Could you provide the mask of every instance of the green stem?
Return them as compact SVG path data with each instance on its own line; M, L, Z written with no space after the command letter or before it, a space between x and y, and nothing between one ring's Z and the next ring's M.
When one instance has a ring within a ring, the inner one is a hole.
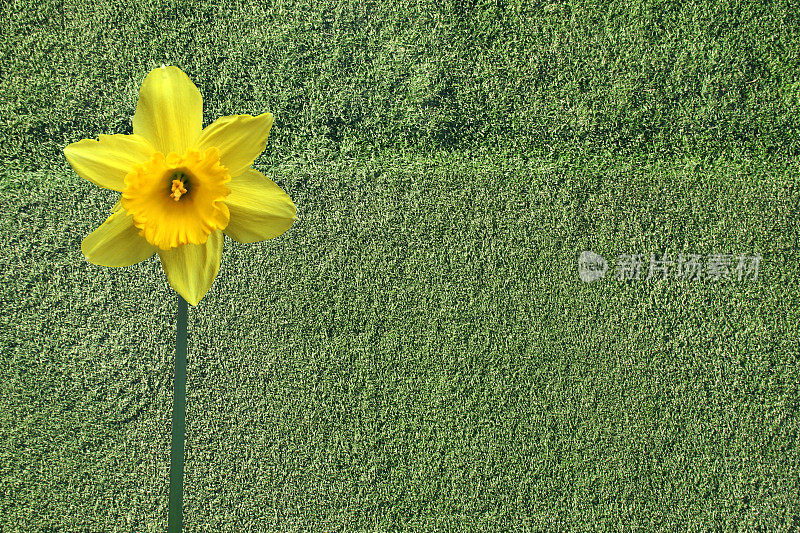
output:
M187 302L178 294L178 306L177 331L175 349L174 400L172 423L172 439L171 450L168 533L180 533L182 528L184 461L185 408L186 370L187 346L187 331L188 311Z

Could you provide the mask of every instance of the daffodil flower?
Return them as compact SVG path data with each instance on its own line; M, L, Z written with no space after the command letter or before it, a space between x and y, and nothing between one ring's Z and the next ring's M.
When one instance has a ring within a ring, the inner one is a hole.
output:
M250 243L277 237L286 231L297 218L295 204L277 184L250 166L264 149L273 121L272 114L227 116L218 119L203 129L203 102L199 90L181 69L171 66L152 69L142 84L133 123L133 134L100 135L99 140L87 139L68 145L64 151L69 164L79 176L101 187L122 193L107 220L83 240L81 250L89 262L102 266L123 267L143 261L158 253L169 283L189 304L196 305L208 291L220 268L224 234L241 243Z

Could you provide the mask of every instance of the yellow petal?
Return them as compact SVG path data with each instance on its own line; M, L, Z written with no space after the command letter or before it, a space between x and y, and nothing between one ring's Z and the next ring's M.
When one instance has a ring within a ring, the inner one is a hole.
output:
M133 121L133 132L145 138L159 151L166 155L171 152L181 154L196 141L202 129L203 110L202 97L198 89L183 71L176 67L171 66L153 69L146 77L140 90L138 102Z
M230 222L223 232L233 239L242 243L251 243L276 237L287 231L297 217L296 208L291 199L276 183L254 169L248 169L228 183L231 193L225 198L230 214Z
M79 176L101 187L121 192L124 188L124 179L127 173L131 171L134 165L139 164L150 159L154 151L153 146L143 137L136 135L116 135L99 135L99 140L87 139L68 145L64 150L65 155L70 165Z
M118 201L111 214L105 222L83 240L81 249L89 262L98 265L110 267L122 267L131 265L147 259L155 253L156 248L139 235L139 230L134 226L132 216L122 209Z
M210 288L219 270L223 245L223 235L221 231L215 229L209 236L206 242L202 244L187 244L168 250L157 250L162 262L162 266L173 289L185 299L190 305L197 305Z
M203 130L197 142L198 148L202 151L210 147L217 147L220 151L220 163L227 168L231 176L235 177L252 165L256 158L266 148L266 141L273 122L273 115L269 113L264 113L256 117L249 115L238 115L222 117L215 121Z

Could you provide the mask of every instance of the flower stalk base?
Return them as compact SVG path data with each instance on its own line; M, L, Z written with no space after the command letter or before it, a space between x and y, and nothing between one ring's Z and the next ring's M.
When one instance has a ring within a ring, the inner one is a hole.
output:
M188 307L187 301L178 294L178 305L177 328L175 351L174 396L172 428L169 497L168 533L180 533L182 529L184 462L185 405Z

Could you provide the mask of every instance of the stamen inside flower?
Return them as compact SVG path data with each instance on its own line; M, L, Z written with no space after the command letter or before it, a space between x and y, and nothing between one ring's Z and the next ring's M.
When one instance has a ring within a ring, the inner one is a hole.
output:
M184 154L170 153L166 155L156 151L148 162L136 166L126 176L121 201L122 207L132 215L134 224L140 230L139 234L152 244L164 250L187 244L204 244L212 231L227 227L230 216L228 208L224 201L231 189L226 185L230 180L228 169L220 164L218 149L211 147L201 154L198 150L190 149Z
M184 182L185 176L182 172L178 172L173 176L171 188L171 192L170 196L176 201L180 200L181 196L187 193Z

